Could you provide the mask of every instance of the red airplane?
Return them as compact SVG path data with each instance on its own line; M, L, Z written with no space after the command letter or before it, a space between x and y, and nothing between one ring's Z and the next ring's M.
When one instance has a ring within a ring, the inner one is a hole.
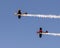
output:
M41 26L39 30L37 33L38 33L40 38L42 37L42 33L48 33L47 29L46 32L43 32Z
M28 13L22 13L20 9L19 9L17 13L14 14L18 16L18 19L20 19L22 15L26 14Z

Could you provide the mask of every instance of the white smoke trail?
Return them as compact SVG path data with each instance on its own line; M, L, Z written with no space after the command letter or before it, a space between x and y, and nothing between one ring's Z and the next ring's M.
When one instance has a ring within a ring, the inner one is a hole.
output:
M21 16L27 16L34 17L45 18L60 18L60 15L47 15L35 14L21 14Z
M60 33L42 33L40 34L51 35L56 36L60 36Z

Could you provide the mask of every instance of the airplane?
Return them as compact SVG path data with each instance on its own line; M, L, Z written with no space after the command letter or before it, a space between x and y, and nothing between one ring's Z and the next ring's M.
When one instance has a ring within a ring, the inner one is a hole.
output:
M40 38L42 37L42 33L48 33L47 29L46 32L43 32L41 26L39 30L37 33L38 33Z
M22 13L20 9L19 9L17 13L14 14L18 16L18 19L20 19L22 15L28 14L26 13Z

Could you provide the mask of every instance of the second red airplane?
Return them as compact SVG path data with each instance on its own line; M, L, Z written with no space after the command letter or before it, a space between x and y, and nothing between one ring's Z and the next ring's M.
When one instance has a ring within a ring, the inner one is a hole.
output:
M40 27L39 31L36 33L38 33L40 38L42 37L42 33L48 33L47 29L46 32L43 32L42 28Z

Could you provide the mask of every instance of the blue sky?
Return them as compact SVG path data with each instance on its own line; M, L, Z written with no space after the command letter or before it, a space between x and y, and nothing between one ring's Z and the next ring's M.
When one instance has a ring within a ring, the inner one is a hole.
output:
M44 31L48 30L49 32L60 33L60 19L54 19L42 18L28 17L23 17L19 20L17 17L17 16L14 15L15 11L16 13L19 8L20 10L21 8L22 12L26 12L34 14L51 14L60 15L60 0L4 0L6 1L2 0L0 2L0 48L50 48L48 47L53 48L60 48L60 37L54 36L43 35L42 39L41 37L40 39L37 33L36 33L39 29L41 26L43 28L43 32Z

